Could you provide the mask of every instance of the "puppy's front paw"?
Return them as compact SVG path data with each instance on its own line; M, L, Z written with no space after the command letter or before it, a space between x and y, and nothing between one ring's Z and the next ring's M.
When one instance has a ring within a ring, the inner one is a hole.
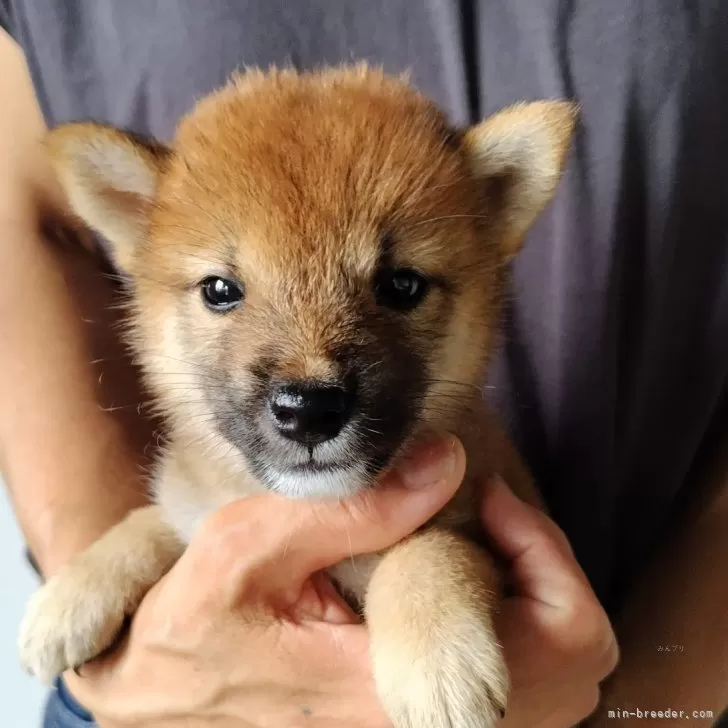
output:
M490 627L475 619L464 618L460 621L430 625L431 631L418 634L411 632L408 638L398 638L393 634L386 641L383 634L373 644L374 673L379 695L390 718L397 728L493 728L505 712L508 689L508 676L500 648Z
M82 559L69 565L52 578L32 596L21 624L18 644L21 662L26 670L48 683L65 670L78 667L97 656L110 646L122 627L125 617L125 597L122 586L114 581L113 574L88 560Z
M181 554L184 548L173 529L166 524L159 506L151 505L133 510L120 522L49 580L31 599L21 625L18 645L22 663L28 671L48 682L66 669L77 667L94 658L110 646L122 627L126 616L134 613L146 593L171 567Z
M366 595L365 611L370 630L375 682L384 707L396 728L493 728L505 711L508 689L508 675L492 623L492 615L496 607L499 581L497 569L487 554L463 538L438 528L433 528L414 535L385 554L373 572Z
M112 644L123 625L125 617L134 613L145 594L168 570L181 554L184 546L164 520L159 506L147 506L132 511L118 524L47 582L31 599L20 628L19 649L21 660L27 670L48 682L66 669L78 667L96 657Z

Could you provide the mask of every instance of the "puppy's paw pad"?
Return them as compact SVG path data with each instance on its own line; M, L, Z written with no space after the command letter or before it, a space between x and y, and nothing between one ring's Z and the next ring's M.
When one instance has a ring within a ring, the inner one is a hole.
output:
M18 645L22 666L29 672L48 684L58 675L67 669L76 668L97 656L111 644L123 625L125 617L123 594L113 587L110 580L81 569L76 568L61 571L33 595L27 607L20 629Z

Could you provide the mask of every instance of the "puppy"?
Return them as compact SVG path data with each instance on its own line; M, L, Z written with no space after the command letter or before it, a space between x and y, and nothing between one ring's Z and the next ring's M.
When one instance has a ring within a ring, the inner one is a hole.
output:
M95 123L72 123L50 132L47 149L75 213L109 243L115 263L129 281L131 343L166 422L168 439L151 482L155 504L134 512L44 585L31 601L20 634L20 653L27 668L45 680L95 657L107 647L149 588L170 568L205 517L228 502L264 490L295 498L343 498L369 487L428 429L447 430L462 439L468 456L468 475L455 498L432 523L389 551L349 561L331 570L337 584L362 610L371 632L373 668L378 694L396 728L490 728L505 709L509 682L492 622L499 591L498 570L482 545L477 516L478 486L492 472L502 473L523 499L540 503L527 473L497 423L487 414L481 389L495 337L508 262L557 187L575 120L575 108L564 101L516 105L467 130L454 129L435 106L403 81L362 65L300 74L292 70L248 71L203 101L180 124L171 148Z

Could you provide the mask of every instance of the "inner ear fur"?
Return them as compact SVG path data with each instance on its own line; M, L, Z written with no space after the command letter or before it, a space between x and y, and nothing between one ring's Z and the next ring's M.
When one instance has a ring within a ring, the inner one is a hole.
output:
M473 172L482 180L498 214L503 237L502 250L505 259L510 259L518 252L526 233L538 215L552 198L562 174L578 114L576 104L564 101L539 101L519 104L506 108L466 131L462 141Z
M152 140L113 127L91 122L79 122L59 126L48 133L45 140L46 148L59 181L75 214L109 243L114 261L123 272L128 270L136 247L145 234L149 211L155 197L159 181L171 155L169 148Z

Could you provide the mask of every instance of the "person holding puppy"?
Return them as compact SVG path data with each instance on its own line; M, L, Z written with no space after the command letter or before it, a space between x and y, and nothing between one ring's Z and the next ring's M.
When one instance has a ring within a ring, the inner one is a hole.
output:
M335 63L354 53L396 68L413 67L414 81L465 124L510 100L529 96L574 95L582 105L583 129L565 191L534 235L543 238L516 266L517 290L496 390L511 407L516 435L590 579L584 574L561 528L515 499L502 484L486 484L483 517L495 547L509 563L516 592L505 604L499 625L515 687L506 725L572 726L593 711L618 655L613 632L591 584L612 613L622 615L622 663L604 696L610 705L653 704L667 690L688 709L721 708L725 682L694 674L693 665L721 666L720 640L693 641L683 664L656 662L655 645L689 624L708 622L721 634L721 620L708 611L721 600L714 556L726 547L720 527L721 501L713 496L670 546L680 552L669 578L634 586L631 559L643 566L661 530L679 506L692 463L721 432L722 353L708 346L716 329L722 279L717 276L718 253L685 259L683 217L666 231L666 205L642 167L622 179L648 129L660 150L681 150L695 132L701 96L684 106L679 91L718 58L722 12L705 4L705 14L646 12L590 4L476 3L398 4L310 3L274 10L269 3L175 5L174 16L147 5L56 6L37 0L0 4L3 24L22 46L2 37L3 98L9 100L0 114L0 142L9 173L0 192L1 319L6 345L0 425L4 470L24 532L43 574L48 576L145 498L139 473L150 427L136 416L135 380L118 349L108 305L115 296L86 259L49 242L73 225L34 145L46 126L86 115L164 137L195 97L220 83L240 63ZM266 511L266 500L233 504L202 529L181 561L144 601L123 646L63 681L49 708L49 721L92 720L69 695L69 689L103 726L239 724L386 725L371 691L365 631L315 572L340 558L337 535L351 532L352 548L364 552L395 542L428 519L451 495L464 468L458 446L421 453L375 499L325 511L326 533L300 503L289 519ZM650 175L680 174L702 189L701 218L708 239L722 240L719 215L707 202L721 175L713 166L687 163L674 153L670 169L654 166L666 156L642 149ZM667 240L674 263L655 290L641 280L622 246L632 242L654 267ZM583 44L597 32L600 52L619 59L606 88L618 101L604 114L594 51ZM292 576L285 594L272 594L254 577L261 562ZM257 519L280 525L280 533L262 546L240 525ZM648 64L620 53L639 33L653 40ZM670 72L679 48L690 42L696 56L678 83ZM711 321L685 348L672 326ZM687 215L693 198L676 179L672 209ZM698 279L702 296L689 302L677 294ZM621 310L615 289L644 301ZM645 371L668 387L669 398L644 382ZM657 113L686 108L681 124ZM638 218L635 199L660 236ZM715 124L714 145L723 144L723 126ZM689 395L676 384L700 379ZM618 350L628 357L618 368L610 357ZM519 68L505 62L516 47ZM661 445L647 442L645 433L661 436ZM668 352L674 367L659 368ZM295 550L298 564L281 557ZM617 323L603 317L618 309ZM690 575L688 594L679 584Z

